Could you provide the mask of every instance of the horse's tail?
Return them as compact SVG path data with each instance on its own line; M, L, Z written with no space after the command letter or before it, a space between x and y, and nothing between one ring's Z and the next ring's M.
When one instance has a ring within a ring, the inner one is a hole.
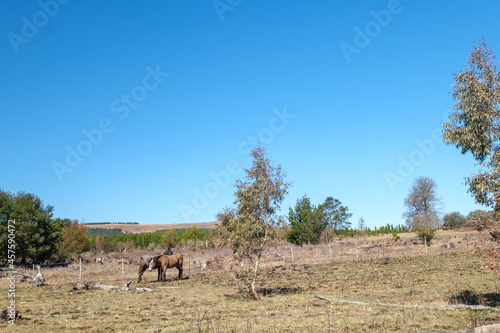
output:
M140 274L145 271L148 267L148 264L145 262L141 262L139 268L138 273Z

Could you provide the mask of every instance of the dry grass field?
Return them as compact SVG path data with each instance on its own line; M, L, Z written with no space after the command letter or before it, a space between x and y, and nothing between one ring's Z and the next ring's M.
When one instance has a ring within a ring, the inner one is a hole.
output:
M111 229L115 228L122 229L122 233L139 233L154 232L159 230L170 229L181 229L188 228L194 226L200 229L201 228L213 229L216 225L216 222L205 222L201 223L190 223L168 224L120 224L116 223L104 224L91 224L85 225L89 228L94 228Z
M500 304L499 279L478 269L484 260L473 253L475 246L491 246L486 236L473 232L441 232L428 249L417 242L414 234L403 234L400 241L392 243L390 235L352 239L337 240L331 244L299 247L282 244L271 244L266 251L258 282L258 288L263 296L259 301L245 299L237 287L248 275L249 262L243 267L232 267L229 250L215 249L196 251L173 250L185 254L184 274L188 279L176 281L177 269L167 271L167 282L156 282L156 272L145 272L143 284L137 284L138 259L145 251L105 255L103 265L90 262L82 264L82 280L91 287L98 283L120 286L130 280L133 291L73 290L79 276L79 266L76 262L66 267L42 269L46 280L45 285L38 287L20 280L16 282L16 307L22 317L11 330L22 332L206 332L454 332L482 325L500 322L500 312L494 308ZM480 310L470 307L445 311L437 307L457 304L482 305L494 307ZM2 305L8 302L8 281L4 278L0 278L0 291ZM213 265L205 269L191 262L205 259L212 260ZM151 292L136 291L136 287L152 288ZM0 331L7 327L6 322L0 322ZM444 248L452 242L455 247ZM321 296L329 300L319 299L313 295ZM390 258L387 265L383 259Z

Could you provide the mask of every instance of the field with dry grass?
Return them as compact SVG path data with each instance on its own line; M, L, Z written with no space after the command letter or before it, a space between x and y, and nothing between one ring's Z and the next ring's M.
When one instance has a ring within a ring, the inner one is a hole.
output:
M249 262L242 267L231 262L229 250L215 249L199 251L177 251L185 254L184 274L188 279L176 281L177 271L173 269L167 272L167 283L156 282L156 272L145 272L143 284L137 284L138 259L147 252L143 251L105 255L103 265L85 261L82 265L82 280L91 287L98 283L120 286L131 280L132 291L73 290L80 275L78 262L65 267L41 269L47 282L40 287L18 280L16 284L16 307L22 317L12 329L21 332L161 332L207 332L453 332L500 321L499 279L478 269L484 260L472 252L476 246L491 246L485 235L474 232L461 233L441 231L428 249L417 240L414 234L403 234L399 241L393 242L390 236L383 236L337 240L331 244L299 247L282 244L271 244L266 251L258 280L261 301L246 300L241 290L245 291L244 281L249 278ZM8 302L8 280L0 278L0 291L2 305ZM212 264L205 269L193 261L211 260ZM442 307L465 303L463 308L451 309ZM153 291L137 291L135 287L147 287ZM0 330L6 329L7 323L1 322ZM473 305L483 305L489 308L477 309Z
M159 230L172 229L182 229L189 228L195 226L200 229L202 228L213 229L216 227L217 222L203 222L201 223L190 223L168 224L130 224L124 223L94 224L90 224L84 225L90 228L112 229L116 228L121 229L123 233L141 233L154 232Z

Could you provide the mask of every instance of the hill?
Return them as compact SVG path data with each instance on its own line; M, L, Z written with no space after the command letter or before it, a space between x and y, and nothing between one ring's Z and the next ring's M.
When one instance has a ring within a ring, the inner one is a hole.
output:
M113 228L121 229L123 233L141 233L154 232L158 230L171 229L183 229L195 226L200 229L202 228L213 229L217 226L217 222L205 222L201 223L189 223L167 224L122 224L118 223L100 224L82 224L90 228L115 229Z

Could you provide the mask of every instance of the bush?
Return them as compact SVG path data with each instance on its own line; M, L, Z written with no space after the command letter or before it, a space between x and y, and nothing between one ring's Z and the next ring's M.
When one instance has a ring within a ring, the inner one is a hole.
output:
M420 228L420 229L416 231L417 236L423 241L421 242L426 242L428 246L429 245L430 245L431 240L434 239L436 231L436 229L430 228Z
M293 228L292 228L285 237L287 242L288 242L295 245L300 245L300 238L299 240L300 234L300 230Z
M161 243L164 247L169 248L173 248L177 247L181 237L181 235L173 229L169 229L169 230L163 233L161 237Z
M466 223L466 219L463 215L458 212L452 212L445 215L444 214L443 221L443 226L447 228L456 228L461 226L465 224Z
M62 228L61 233L61 242L59 243L59 247L62 253L66 256L71 255L77 255L81 253L89 250L91 245L90 238L88 231L86 227L80 224L76 220L70 222Z

